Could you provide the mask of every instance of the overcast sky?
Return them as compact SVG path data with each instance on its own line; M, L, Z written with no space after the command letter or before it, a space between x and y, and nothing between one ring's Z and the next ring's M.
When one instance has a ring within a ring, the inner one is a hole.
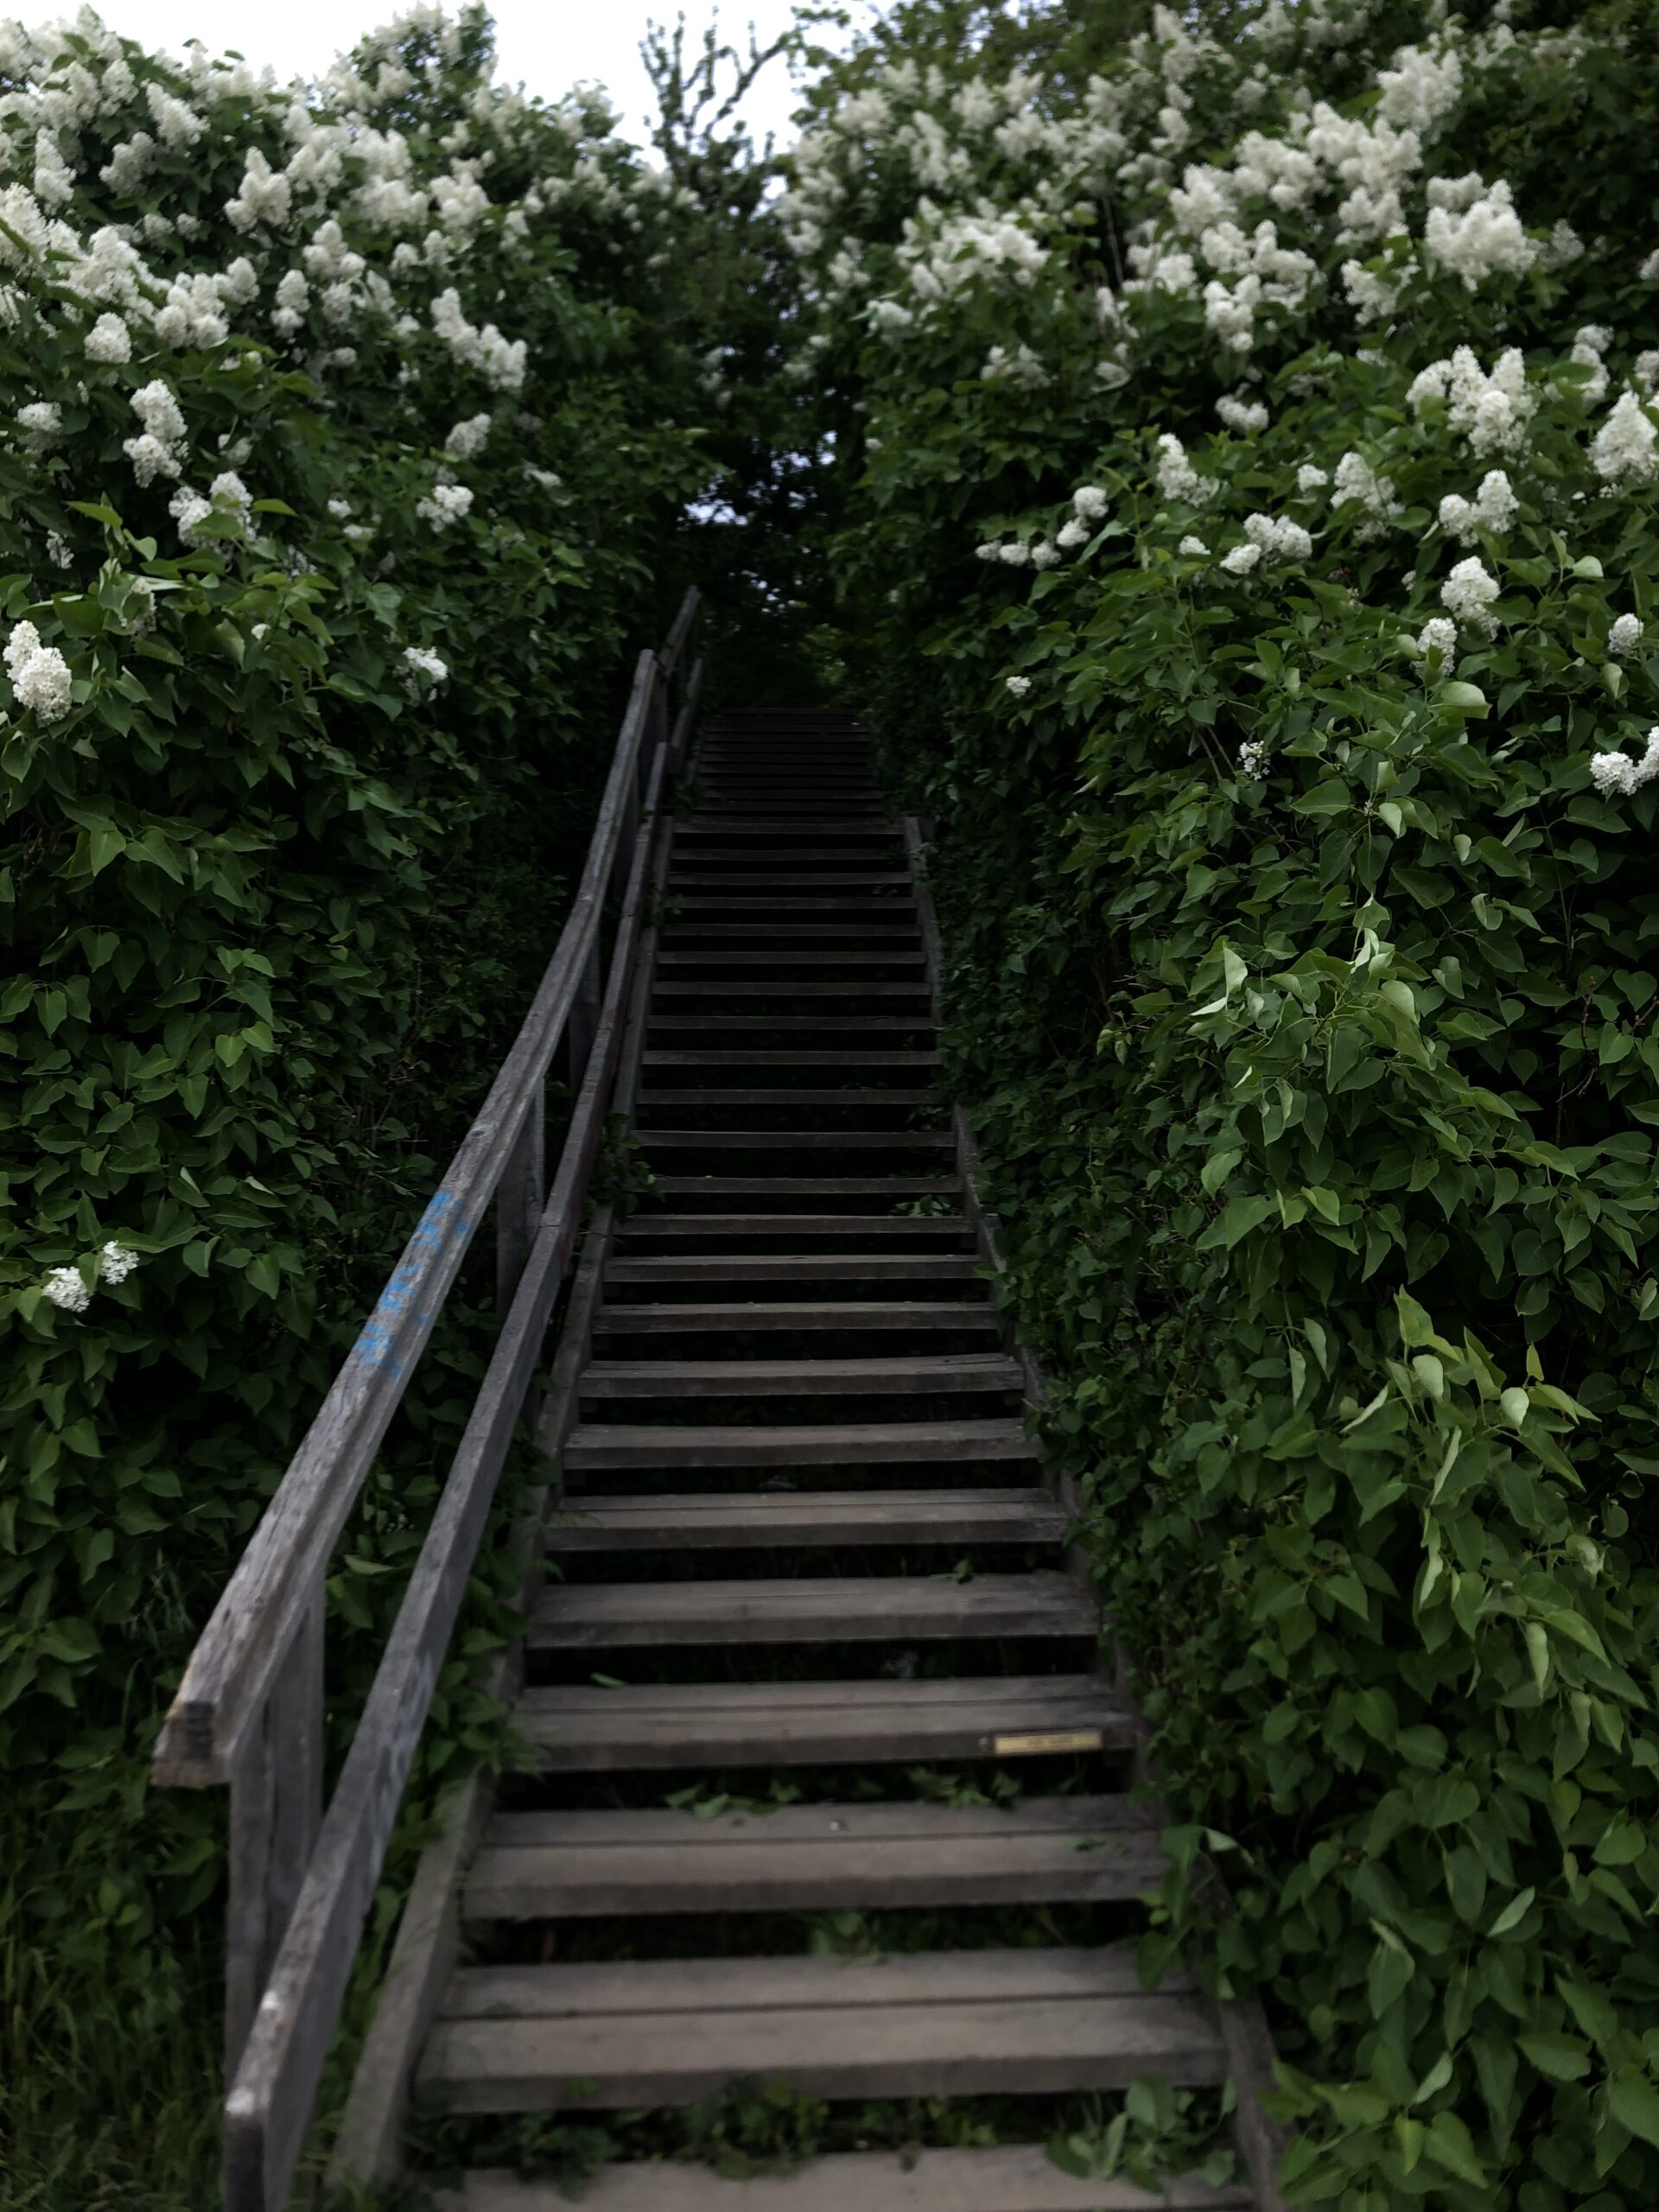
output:
M501 79L553 98L580 79L603 83L621 111L627 135L643 140L652 95L637 50L649 20L671 21L680 9L673 0L493 0ZM398 11L394 0L94 0L109 26L150 48L176 52L193 35L216 51L234 48L257 67L270 62L281 78L315 73L344 49ZM791 0L728 0L719 10L719 22L732 43L741 46L752 20L764 44L790 21ZM747 113L758 139L769 129L785 136L791 101L786 71L778 63L757 87ZM683 0L690 35L696 36L716 12L710 0Z

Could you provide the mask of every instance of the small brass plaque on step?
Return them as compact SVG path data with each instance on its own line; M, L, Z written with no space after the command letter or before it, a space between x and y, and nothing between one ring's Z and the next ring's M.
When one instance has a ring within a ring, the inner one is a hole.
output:
M1103 1749L1103 1740L1102 1730L1084 1728L993 1735L988 1740L992 1755L1002 1757L1093 1751Z

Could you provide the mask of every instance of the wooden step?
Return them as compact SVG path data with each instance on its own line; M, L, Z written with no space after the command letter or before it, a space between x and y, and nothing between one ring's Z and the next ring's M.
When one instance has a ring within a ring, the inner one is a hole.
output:
M925 1763L1131 1751L1139 1739L1135 1717L1106 1677L1085 1674L918 1680L547 1686L527 1688L515 1707L512 1732L531 1747L543 1773Z
M895 1203L928 1197L961 1197L962 1186L959 1179L906 1176L869 1178L728 1177L677 1177L671 1175L658 1178L658 1192L671 1197L702 1195L784 1198L840 1195L888 1198Z
M750 890L761 888L791 890L859 887L867 889L912 887L908 872L792 872L786 874L742 873L735 877L688 867L684 870L671 869L667 880L671 895L676 889L728 890L739 885Z
M612 1304L599 1308L595 1326L608 1333L794 1332L830 1329L844 1332L954 1329L995 1338L999 1328L992 1308L977 1301L849 1300L839 1301L696 1302L659 1305Z
M936 1051L918 1050L888 1052L846 1050L839 1052L741 1050L685 1051L652 1047L641 1056L645 1069L690 1067L747 1069L780 1067L827 1067L859 1070L933 1068L941 1065L943 1055Z
M591 1362L580 1376L577 1393L585 1400L607 1401L634 1399L920 1395L1019 1391L1024 1384L1020 1363L1001 1354L970 1354L859 1359Z
M646 1152L669 1148L697 1150L776 1151L810 1150L905 1152L919 1150L955 1153L956 1137L949 1131L710 1130L661 1129L647 1126L634 1132L640 1147Z
M1036 1461L1039 1449L1018 1420L985 1419L953 1421L894 1421L838 1425L798 1424L728 1426L582 1423L573 1431L561 1455L567 1472L586 1472L620 1467L832 1465L901 1462Z
M543 1530L546 1548L555 1553L627 1552L879 1545L1059 1544L1068 1532L1068 1516L1049 1493L1035 1484L1019 1489L830 1491L791 1493L722 1492L567 1498Z
M931 1090L860 1086L760 1088L708 1084L691 1088L654 1086L639 1090L637 1108L703 1107L728 1109L735 1107L878 1107L887 1112L914 1111L939 1106L938 1094Z
M496 1813L465 1885L464 1911L471 1921L717 1911L781 1911L1128 1900L1160 1885L1166 1868L1156 1818L1126 1796L1024 1798L1007 1808L918 1803L826 1803L707 1816L680 1809Z
M1076 1578L1058 1572L986 1575L959 1582L948 1577L816 1575L779 1580L713 1580L698 1582L555 1586L539 1597L530 1616L527 1643L534 1650L1007 1638L1094 1638L1100 1618L1094 1598Z
M798 1236L804 1239L826 1236L880 1238L918 1235L938 1239L959 1238L971 1234L971 1224L963 1215L900 1216L860 1214L708 1213L637 1214L618 1226L619 1239L625 1243L647 1238L715 1240L734 1236Z
M582 2212L1248 2212L1255 2198L1243 2185L1213 2185L1189 2177L1167 2177L1155 2194L1121 2177L1085 2181L1061 2172L1041 2145L1007 2145L975 2149L837 2153L819 2158L785 2174L730 2179L701 2165L654 2163L607 2164L584 2182L581 2200ZM502 2168L469 2171L450 2190L434 2188L435 2212L569 2212L569 2198L556 2183L520 2177Z
M1188 1977L1172 1977L1155 1995L1141 1990L1130 1953L1116 1949L1024 1948L916 1954L871 1961L827 1956L634 1961L614 1964L464 1968L454 1975L420 2066L420 2084L453 2113L645 2107L702 2101L742 2078L788 2078L798 2093L830 2099L985 2094L1026 2094L1124 2088L1138 2075L1155 2073L1183 2087L1219 2084L1227 2071L1212 2009Z
M828 997L842 1002L853 995L860 999L930 999L929 988L925 980L905 983L858 982L855 987L845 982L783 982L734 977L728 980L652 983L653 1000L670 998L729 1001L785 997L793 1002L813 997ZM706 1014L701 1018L713 1027L726 1020L725 1015Z
M781 950L763 944L753 950L664 951L658 956L658 972L677 976L688 969L715 969L736 975L760 967L818 973L826 969L871 970L880 972L920 970L925 966L922 951L889 951L849 947L839 951L811 952Z
M912 1252L784 1254L780 1253L686 1253L612 1261L607 1269L607 1284L656 1284L730 1281L976 1281L983 1265L974 1254Z

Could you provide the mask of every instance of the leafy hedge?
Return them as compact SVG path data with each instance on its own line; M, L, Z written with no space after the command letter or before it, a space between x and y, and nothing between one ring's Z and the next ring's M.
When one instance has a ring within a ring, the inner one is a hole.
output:
M837 433L842 631L916 804L935 814L957 1054L1010 1236L1020 1322L1059 1378L1050 1437L1088 1485L1088 1537L1141 1677L1183 1861L1217 1855L1237 1907L1212 1940L1224 1983L1263 1990L1292 2075L1294 2201L1364 2212L1410 2204L1608 2212L1659 2202L1659 1727L1654 1720L1659 1296L1659 893L1653 866L1659 722L1656 202L1659 53L1653 9L1443 8L1327 0L1182 11L1038 9L1021 20L918 0L827 77L786 207L811 311L799 359ZM1190 1941L1192 1909L1174 1881L1154 1953Z
M5 1772L1 2158L16 2203L130 2202L125 2188L195 2190L209 2128L222 1803L146 1794L145 1762L184 1655L518 1018L552 940L612 745L631 655L672 608L683 502L706 475L705 295L684 285L702 217L694 195L615 138L596 99L550 106L493 87L488 20L417 8L316 86L277 87L237 63L159 61L83 15L71 29L1 32L0 366L12 397L0 454L0 609L10 696L0 741L0 1048L7 1056L0 1300L5 1337L0 1522L0 1766ZM462 1300L338 1562L334 1688L349 1690L356 1647L412 1555L477 1355Z

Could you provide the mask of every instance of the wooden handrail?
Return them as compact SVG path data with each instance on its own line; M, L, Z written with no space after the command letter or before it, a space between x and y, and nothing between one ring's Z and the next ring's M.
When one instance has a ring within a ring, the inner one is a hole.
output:
M226 2196L232 2212L278 2212L286 2196L366 1912L470 1570L579 1227L613 1085L665 780L677 766L702 683L698 664L671 735L669 683L697 619L698 594L687 593L664 654L641 654L586 863L570 913L518 1039L268 1507L193 1654L155 1751L153 1778L165 1784L232 1788L231 1888L226 1982ZM329 1559L490 1199L496 1198L501 1331L326 1815L321 1811L322 1592ZM543 1085L561 1039L568 1039L575 1107L550 1192L543 1167ZM601 922L614 910L614 935L601 988Z

